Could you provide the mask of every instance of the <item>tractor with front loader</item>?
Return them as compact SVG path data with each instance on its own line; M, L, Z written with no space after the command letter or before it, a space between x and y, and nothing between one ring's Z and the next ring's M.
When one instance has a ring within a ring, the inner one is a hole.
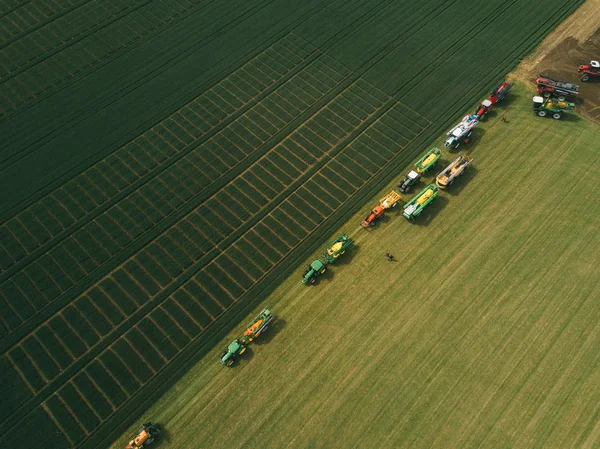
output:
M222 354L221 357L221 364L225 366L231 367L235 362L247 349L248 344L253 341L266 331L269 325L274 318L270 310L268 309L264 309L248 324L246 329L241 336L233 340Z
M437 148L432 148L420 159L416 162L415 166L418 174L422 174L434 168L436 165L442 154L441 150Z
M132 439L129 442L125 449L143 449L148 447L153 443L160 432L159 428L150 421L143 424L138 431L137 435Z
M444 189L453 183L455 179L462 175L468 165L472 162L472 158L468 156L463 154L457 158L440 173L436 176L436 184L439 188Z
M563 101L570 95L579 95L579 86L575 84L562 81L541 74L535 81L537 90L540 95L546 98L555 97L562 101Z
M445 143L445 147L449 148L451 147L455 149L459 147L461 143L467 144L470 140L472 133L473 128L479 123L478 116L474 114L464 117L459 124L452 128L446 135L449 136Z
M332 264L354 243L354 240L349 238L345 233L343 233L330 243L319 260L318 258L310 264L303 274L302 283L306 285L310 285L314 284L319 276L325 273L327 269L327 265Z
M578 69L578 73L581 74L580 81L586 82L592 79L600 79L600 62L595 60L591 60L589 64L580 65Z
M400 199L401 199L401 195L396 191L392 190L389 194L382 198L380 200L378 205L374 207L361 224L362 227L367 228L371 226L374 226L376 221L384 216L385 210L390 209L395 207Z
M416 195L404 206L404 210L403 215L407 220L412 220L416 217L420 215L425 208L435 199L439 192L439 187L435 184L431 184L426 186L423 190Z
M562 119L564 113L570 113L575 107L574 103L567 102L556 99L549 98L545 98L538 96L533 96L533 109L534 113L541 117L551 117L557 120Z

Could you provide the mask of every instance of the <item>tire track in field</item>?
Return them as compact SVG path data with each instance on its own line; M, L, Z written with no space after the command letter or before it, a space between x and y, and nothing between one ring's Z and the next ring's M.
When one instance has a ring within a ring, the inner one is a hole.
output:
M347 83L344 87L342 84L338 89L336 89L328 94L329 97L332 97L338 93L343 89L344 89L353 82L357 79L359 78L360 73L355 73L353 77L350 79L348 79ZM189 204L191 203L195 203L196 200L189 200L188 205L185 209L181 208L177 211L177 215L181 216L185 213L189 213L192 209L196 207L194 204ZM164 227L166 223L162 222L161 222L156 225L157 226ZM175 220L167 220L170 224L165 226L171 226L174 221ZM266 211L264 211L262 216L256 220L262 219ZM204 195L202 192L196 197L201 197ZM130 191L125 191L127 192L126 193L122 195L130 194L132 192ZM78 229L80 228L78 227L74 228L73 232ZM363 71L366 67L367 69L368 64L365 64L365 68L363 68ZM305 119L299 119L298 122L301 122ZM383 109L381 113L382 115L385 111ZM271 203L272 205L276 205L278 203ZM38 252L33 255L37 255L41 253ZM375 120L379 117L376 117L372 119ZM391 105L388 105L387 108L391 107ZM338 150L339 151L342 147L340 146ZM225 243L221 245L227 245L227 243ZM413 25L418 27L418 24ZM327 161L325 161L321 164L323 164ZM233 178L234 176L235 175L230 176Z

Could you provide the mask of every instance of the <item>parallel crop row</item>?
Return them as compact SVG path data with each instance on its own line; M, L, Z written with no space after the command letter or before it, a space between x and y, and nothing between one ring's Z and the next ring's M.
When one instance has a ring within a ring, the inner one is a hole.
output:
M316 99L306 94L305 90L312 89L302 74L289 80L236 120L199 146L195 143L238 110L283 77L308 54L288 38L278 42L218 84L93 167L85 171L0 227L0 265L6 270L34 252L46 249L45 254L0 284L0 305L3 309L0 331L0 337L16 328L144 232L167 216L183 203L216 181L228 171L240 164L267 139L305 110ZM192 244L175 235L162 244L171 247L171 240L179 247L187 248L194 258L206 252L212 244L205 239L196 239ZM99 208L125 191L129 195L99 215ZM325 78L322 62L316 62L308 72ZM127 188L147 174L154 177L136 189ZM336 79L326 78L329 82L325 92L338 83L341 77L331 74ZM81 228L77 224L88 217L95 217ZM322 92L312 93L319 99Z
M117 1L79 1L74 5L62 6L38 0L25 3L0 19L0 111L0 115L17 108L40 94L96 64L109 56L155 32L165 24L194 8L202 0L149 1L139 0Z

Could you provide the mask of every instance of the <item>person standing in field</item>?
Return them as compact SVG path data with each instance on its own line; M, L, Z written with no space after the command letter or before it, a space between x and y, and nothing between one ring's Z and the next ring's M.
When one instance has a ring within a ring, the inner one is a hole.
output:
M392 261L394 260L394 256L389 252L385 252L387 253L385 254L388 260L388 261Z

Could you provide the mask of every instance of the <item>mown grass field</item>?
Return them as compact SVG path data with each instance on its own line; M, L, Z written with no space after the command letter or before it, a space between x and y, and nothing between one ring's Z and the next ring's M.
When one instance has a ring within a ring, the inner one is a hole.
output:
M600 165L599 125L573 116L561 122L535 117L531 111L531 89L518 83L505 104L477 129L475 143L466 151L475 159L465 175L438 197L414 225L407 222L397 210L368 232L358 226L366 207L341 227L358 241L315 287L300 285L300 268L255 309L269 306L280 319L235 369L222 368L217 361L221 350L244 327L240 325L195 366L138 420L152 419L164 426L166 435L159 448L267 447L330 448L591 448L600 445L600 346L598 272L595 268L600 242L595 236L600 222L599 208L592 185ZM110 447L117 449L125 443L126 433ZM384 252L392 251L398 262L388 262ZM506 113L510 123L502 123L499 118ZM444 162L452 156L445 150Z
M549 0L542 9L524 0L473 2L463 0L397 2L373 0L287 2L283 0L261 0L225 3L212 0L97 2L82 0L53 6L38 0L30 2L1 2L0 13L0 188L3 192L0 219L0 447L33 446L42 438L47 448L92 447L112 439L222 337L336 228L359 208L494 84L582 1Z

